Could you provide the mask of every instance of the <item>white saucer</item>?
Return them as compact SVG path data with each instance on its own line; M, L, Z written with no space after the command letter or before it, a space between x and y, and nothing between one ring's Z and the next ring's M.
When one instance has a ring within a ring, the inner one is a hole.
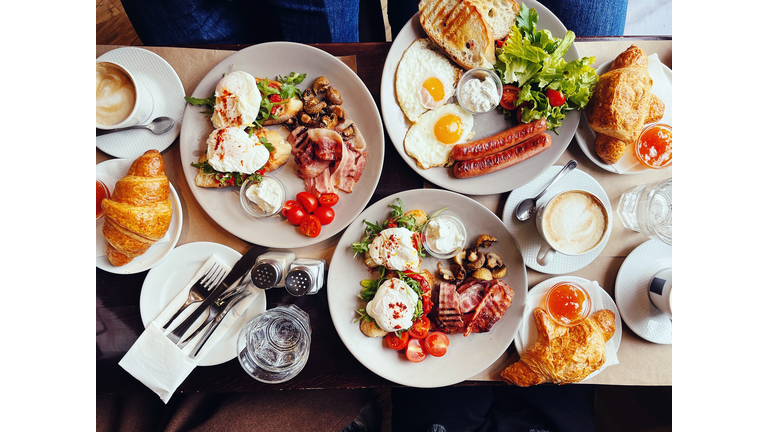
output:
M593 312L605 309L611 310L615 316L615 332L611 339L606 342L606 363L599 369L590 374L585 380L593 377L609 366L619 363L617 355L622 335L622 328L620 314L616 304L608 293L596 282L573 276L558 276L541 282L529 291L522 323L515 338L515 348L520 356L538 340L536 325L532 314L535 307L544 306L544 299L549 289L556 283L564 281L576 282L587 290L593 303Z
M243 256L236 251L224 245L208 242L194 242L182 245L175 249L168 259L150 270L142 286L140 298L140 314L145 327L156 318L179 293L207 260L210 256L214 255L223 263L231 267ZM199 366L210 366L224 363L236 357L236 340L242 327L252 318L266 310L266 296L262 291L243 314L237 318L225 334L206 356L200 360Z
M173 214L167 233L163 238L154 244L143 254L127 264L118 267L111 264L106 256L105 241L102 231L104 218L96 222L96 267L114 274L133 274L148 270L161 261L172 252L178 241L182 230L183 220L183 215L179 197L172 184L169 181L171 202ZM111 193L113 192L117 181L127 173L133 161L132 159L111 159L96 165L96 177L103 181Z
M666 268L672 268L672 247L658 240L651 239L634 249L627 257L618 272L615 283L615 297L622 317L631 330L644 339L659 344L672 344L672 320L666 316L652 304L648 296L647 287L652 277L659 271Z
M608 216L608 226L605 236L598 246L588 253L577 256L567 256L557 252L547 266L539 265L536 258L541 245L544 241L536 229L535 216L524 222L520 222L514 215L515 209L519 202L527 198L535 197L557 174L563 166L552 166L540 176L523 186L510 192L503 210L502 219L504 224L517 241L520 247L526 266L541 273L552 274L564 274L573 272L590 264L602 251L609 240L613 219L610 201L605 191L595 179L585 172L575 169L553 185L537 203L541 206L558 193L567 190L578 189L587 191L595 195L605 204Z
M130 130L96 137L96 146L102 151L114 157L135 159L148 150L155 149L161 152L168 148L178 136L181 129L182 117L186 103L183 85L178 75L168 62L158 55L145 49L133 47L125 47L109 51L98 57L96 61L114 61L124 65L137 75L144 78L149 92L153 95L154 105L150 120L160 116L170 117L176 121L173 129L163 135L156 135L147 130Z

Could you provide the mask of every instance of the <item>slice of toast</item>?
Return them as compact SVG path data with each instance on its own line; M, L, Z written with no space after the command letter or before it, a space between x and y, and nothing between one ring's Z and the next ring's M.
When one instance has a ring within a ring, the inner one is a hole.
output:
M466 70L477 67L493 67L495 51L491 28L483 17L483 13L479 7L470 1L454 0L421 0L419 4L420 16L420 23L427 34L438 47L457 64Z
M485 20L491 29L493 40L502 40L509 34L511 27L515 25L516 18L520 10L519 4L513 0L469 0L476 5L482 13Z

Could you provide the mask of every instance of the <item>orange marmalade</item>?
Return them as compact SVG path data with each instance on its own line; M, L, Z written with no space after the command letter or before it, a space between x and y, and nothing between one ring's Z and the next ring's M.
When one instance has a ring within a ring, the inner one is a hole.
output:
M101 207L101 202L105 199L110 197L110 192L106 185L101 181L97 179L96 182L96 219L98 220L103 215L103 211Z
M561 282L552 286L547 294L545 302L545 307L549 315L558 323L565 326L572 326L577 324L588 317L591 311L591 300L589 295L585 289L577 284L572 282Z
M635 147L635 154L642 164L653 169L665 168L672 163L672 127L664 124L656 124L647 127L643 131L637 141Z

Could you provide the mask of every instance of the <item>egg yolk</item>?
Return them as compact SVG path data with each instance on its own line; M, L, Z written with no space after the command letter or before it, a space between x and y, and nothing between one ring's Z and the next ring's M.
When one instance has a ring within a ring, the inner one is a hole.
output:
M434 135L442 144L452 144L457 142L461 137L463 133L463 122L459 116L452 114L447 114L438 119L434 127Z
M443 100L445 96L445 89L442 82L439 78L433 77L429 77L422 83L422 87L431 97L433 102L438 102Z

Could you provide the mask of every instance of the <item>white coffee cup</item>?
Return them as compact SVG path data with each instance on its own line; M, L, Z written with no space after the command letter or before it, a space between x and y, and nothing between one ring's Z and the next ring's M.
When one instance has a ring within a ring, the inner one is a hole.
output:
M672 302L671 298L672 286L672 268L664 269L656 273L648 284L648 294L651 301L659 310L671 319L672 317Z
M589 252L599 245L608 234L609 216L605 206L600 199L593 194L583 190L567 190L559 193L536 211L536 228L544 241L541 245L536 262L545 267L557 253L570 256L578 256Z
M152 95L147 89L144 78L130 72L128 68L116 62L96 61L96 128L108 130L133 126L146 122L152 113L154 104Z

